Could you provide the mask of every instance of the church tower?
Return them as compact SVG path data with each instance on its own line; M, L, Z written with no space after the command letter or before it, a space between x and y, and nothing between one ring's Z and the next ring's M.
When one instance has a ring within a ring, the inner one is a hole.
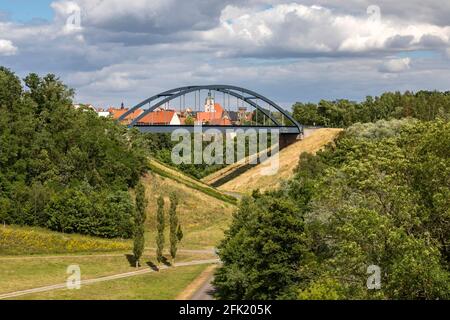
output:
M213 96L212 98L211 92L211 90L208 94L208 96L205 100L205 104L204 109L205 107L205 112L215 112L215 101Z

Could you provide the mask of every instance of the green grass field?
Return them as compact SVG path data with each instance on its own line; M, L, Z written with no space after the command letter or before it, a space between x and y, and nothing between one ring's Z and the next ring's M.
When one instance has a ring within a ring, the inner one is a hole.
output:
M173 300L179 294L196 278L209 266L207 265L198 265L196 266L189 266L163 270L157 273L153 273L88 285L83 286L78 290L72 290L64 289L23 296L17 298L23 300L121 300Z
M0 257L0 274L2 277L0 284L0 294L56 284L63 283L67 280L68 274L66 273L68 265L79 265L81 270L81 278L84 280L122 273L135 271L145 269L149 269L151 265L157 264L152 252L147 252L141 260L142 264L141 268L135 268L127 254L114 254L75 256L45 257ZM196 260L212 259L214 256L210 254L179 254L175 262L182 262Z

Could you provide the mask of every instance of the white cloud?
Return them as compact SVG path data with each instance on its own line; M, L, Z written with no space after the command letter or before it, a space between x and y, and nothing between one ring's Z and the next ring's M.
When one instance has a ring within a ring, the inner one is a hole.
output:
M57 74L77 91L77 100L103 105L124 102L132 104L153 94L174 87L193 84L222 83L236 84L259 91L279 102L341 98L361 99L367 94L378 94L387 90L444 89L450 87L448 78L449 62L443 53L450 47L450 23L442 18L445 12L450 13L450 4L438 5L438 0L429 0L427 7L420 11L423 1L415 0L396 2L385 0L376 1L381 10L381 19L375 19L366 13L371 0L303 0L300 4L293 0L191 0L74 0L54 2L55 19L48 23L24 24L0 19L0 35L7 35L10 57L2 57L1 62L22 75L32 72ZM78 8L81 12L81 30L68 30L65 26L68 19Z
M17 53L18 49L10 40L6 40L0 39L0 55L9 56L14 55Z
M256 11L251 8L245 10L228 6L223 12L221 19L221 25L214 29L203 33L203 39L218 47L222 54L252 56L274 56L278 57L289 56L306 56L315 55L336 56L373 53L379 51L394 52L406 49L411 50L416 50L448 45L450 36L450 26L442 27L425 23L419 23L413 24L392 20L386 18L374 19L372 15L362 15L358 16L343 14L329 8L291 3L276 5L264 10ZM400 48L398 38L403 40Z
M391 59L382 63L379 68L380 73L381 72L388 73L398 73L403 72L410 69L411 65L411 59L409 58L402 58L398 59Z

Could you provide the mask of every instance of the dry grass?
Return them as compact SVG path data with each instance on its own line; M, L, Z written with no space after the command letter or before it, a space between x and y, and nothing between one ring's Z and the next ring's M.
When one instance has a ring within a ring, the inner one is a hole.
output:
M42 228L32 227L6 226L7 227L0 226L0 255L43 254L68 253L89 252L123 251L131 248L131 242L127 240L111 240L75 234L65 234L51 231Z
M256 189L260 189L262 191L275 188L279 186L281 182L289 179L293 176L293 172L298 164L300 154L304 152L315 153L321 149L327 144L335 139L342 129L319 129L309 134L304 140L295 143L280 151L279 158L280 164L279 170L275 176L265 176L261 175L261 168L267 165L263 164L256 166L245 172L241 175L219 187L219 190L235 193L247 194Z
M169 178L190 188L204 193L217 199L234 205L237 204L237 199L227 194L223 193L217 189L201 181L188 176L181 172L167 165L157 161L153 159L149 159L149 164L151 171L163 177Z
M146 187L146 193L149 200L146 230L149 230L146 236L148 247L155 247L156 221L157 198L161 195L165 198L166 206L166 212L169 205L169 196L172 192L176 193L179 199L178 214L183 231L184 237L180 247L193 249L206 248L211 248L217 245L222 238L231 221L235 206L217 199L201 192L190 188L169 178L165 178L155 174L150 174L143 178L143 182ZM166 249L168 246L168 236L166 236Z

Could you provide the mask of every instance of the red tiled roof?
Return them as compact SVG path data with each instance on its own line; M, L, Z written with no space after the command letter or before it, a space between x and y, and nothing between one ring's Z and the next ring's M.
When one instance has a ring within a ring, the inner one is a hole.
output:
M222 107L219 103L215 103L214 110L215 108L215 112L198 112L197 115L197 121L202 122L210 122L214 120L219 120L222 118L224 111Z
M112 115L114 119L118 119L130 109L126 108L122 109L109 108L108 110ZM129 120L127 121L133 120L143 113L143 111L142 109L138 109L127 116L125 120Z
M215 125L228 126L232 125L232 123L229 119L225 118L221 119L213 119L210 121L208 121L208 124L211 125Z
M141 119L140 119L138 123L141 124L170 124L176 112L174 111L155 111L157 112L152 112L148 114Z

